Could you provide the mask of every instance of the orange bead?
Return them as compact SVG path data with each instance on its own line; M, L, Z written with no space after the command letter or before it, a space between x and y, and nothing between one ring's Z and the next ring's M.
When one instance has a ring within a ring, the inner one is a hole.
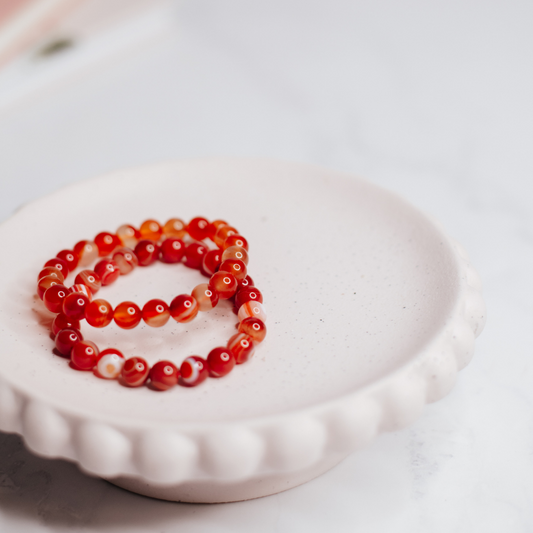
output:
M142 318L146 324L152 327L160 327L166 324L170 317L169 307L165 302L159 299L152 299L145 304L142 310Z
M263 341L266 335L266 326L263 321L257 318L253 317L248 317L243 320L239 325L238 331L246 334L250 336L254 341L254 342L259 343Z
M208 284L204 283L196 286L193 290L191 294L193 298L197 301L198 305L200 311L204 312L208 311L212 309L217 305L219 300L219 296L216 292L211 290Z
M238 231L234 227L227 225L222 225L218 227L218 228L214 236L213 240L216 245L220 248L222 248L223 244L227 237L231 235L238 234Z
M101 328L110 324L114 317L113 308L110 303L102 299L95 299L87 307L85 311L85 318L90 325L97 328Z
M157 242L161 237L163 233L163 229L159 223L155 220L149 219L142 223L140 227L140 233L142 238L152 240Z
M37 279L39 280L45 277L50 276L57 278L60 283L63 283L64 279L64 275L62 274L60 270L55 267L45 267L40 271Z
M137 242L141 237L140 231L133 226L128 224L124 224L118 228L116 234L119 239L124 247L134 248Z
M249 261L248 253L245 249L237 246L232 246L227 248L223 251L222 258L222 262L228 259L237 259L244 262L247 265Z
M97 245L92 241L85 241L79 241L74 247L74 252L78 255L79 259L79 266L86 266L90 264L99 257Z
M212 240L214 241L214 237L219 227L223 226L228 225L226 221L222 220L215 220L209 225L208 230L208 237Z
M234 234L227 237L224 242L222 248L224 249L228 248L232 246L237 246L243 248L248 252L249 248L248 241L242 236L238 234Z
M84 284L90 289L93 294L97 292L101 288L102 284L100 276L95 272L91 270L81 270L77 275L75 279L75 284Z
M221 299L228 299L232 297L235 293L238 287L238 283L235 277L229 272L219 271L214 274L210 279L209 284L209 288L217 293Z
M247 274L247 269L245 264L243 261L236 259L226 259L221 263L218 271L224 271L232 273L234 275L238 282L243 281Z
M176 218L172 218L167 221L163 227L163 235L168 238L168 237L172 237L176 238L181 239L187 234L186 228L186 224L180 219Z
M208 220L202 217L196 217L191 220L187 226L187 231L192 239L196 240L201 241L209 236L209 224Z
M136 327L140 322L142 317L142 313L140 308L133 302L127 301L121 303L115 308L114 315L114 319L116 324L123 329L132 329Z

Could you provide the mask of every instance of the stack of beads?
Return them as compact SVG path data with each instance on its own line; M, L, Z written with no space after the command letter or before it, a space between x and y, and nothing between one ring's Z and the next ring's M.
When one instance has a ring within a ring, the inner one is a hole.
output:
M196 217L186 225L181 219L172 218L163 227L156 220L147 220L137 229L129 224L119 227L116 233L100 232L93 241L80 241L70 250L63 250L45 264L38 276L37 292L47 309L57 314L51 327L57 350L63 355L70 358L71 366L79 370L93 371L98 377L118 380L124 385L134 388L148 383L152 389L166 390L178 384L191 387L199 384L209 377L221 377L229 373L236 364L242 364L252 356L256 345L264 340L266 333L266 317L261 293L247 274L248 254L248 241L222 219L210 223L206 218ZM132 329L142 321L152 327L162 327L171 317L178 323L190 322L201 312L211 311L221 299L233 299L239 320L238 332L229 339L227 346L213 348L205 359L196 355L188 356L178 368L172 361L160 361L151 366L141 357L126 358L114 347L102 351L91 341L83 339L80 329L81 319L96 328L103 328L113 321L122 329ZM139 266L149 266L158 260L167 263L181 263L190 268L197 269L210 280L197 286L190 293L178 295L169 304L159 299L150 300L142 308L128 300L114 307L105 299L93 299L93 295L103 286L113 283L122 275L126 275ZM78 272L71 287L65 285L65 278L78 267L86 267L99 258L93 269L83 269ZM206 240L211 240L216 247L210 250Z

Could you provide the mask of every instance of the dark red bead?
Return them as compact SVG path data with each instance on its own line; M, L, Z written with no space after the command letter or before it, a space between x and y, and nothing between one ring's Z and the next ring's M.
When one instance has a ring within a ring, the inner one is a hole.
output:
M98 249L99 256L102 257L110 255L117 247L122 246L120 239L114 234L107 232L101 232L95 237L94 241Z
M130 387L137 387L143 385L147 380L150 372L150 368L147 362L142 357L133 357L126 360L122 369L122 373L121 375L123 383Z
M167 390L177 384L180 374L179 370L171 361L158 361L151 369L149 375L152 387L162 391Z
M99 350L95 343L85 340L81 340L72 347L70 355L72 365L78 369L88 371L93 369L96 365L99 354Z
M204 244L197 242L193 242L186 247L185 254L184 264L190 268L199 269L201 268L203 259L208 252L208 248Z
M249 301L257 301L263 304L263 298L261 292L256 288L252 286L247 286L249 287L244 287L238 290L235 296L235 307L240 308L240 306Z
M80 320L85 318L85 309L89 304L91 300L87 295L80 292L75 292L67 295L63 302L62 308L63 314L70 318L74 320Z
M156 242L147 239L143 239L138 242L135 248L135 253L138 259L140 266L148 266L155 262L158 258L159 254L159 246Z
M74 345L83 340L83 336L79 330L72 328L67 328L59 331L55 338L55 344L58 351L62 354L66 356L70 356L71 351Z
M262 320L258 318L254 317L248 317L240 322L238 329L239 332L244 333L252 338L254 342L259 343L263 341L266 335L266 326Z
M68 293L68 289L64 285L60 284L56 284L48 288L45 292L43 296L43 301L47 309L54 313L60 313L62 309L63 300L67 297Z
M239 281L238 283L239 287L239 289L244 288L242 287L254 286L254 283L252 279L248 274L244 279Z
M201 271L204 276L210 277L217 271L221 263L222 252L220 249L208 251L204 256L202 262Z
M98 262L94 267L94 271L100 278L102 285L108 285L112 283L117 280L120 275L120 270L118 265L114 260L105 259Z
M236 363L233 353L226 347L217 347L210 351L207 358L208 369L211 377L221 377L227 375L234 367Z
M58 253L56 257L57 257L63 260L67 263L70 273L77 267L79 261L79 257L77 253L71 250L63 250Z
M60 258L57 257L50 260L45 263L44 267L53 267L57 268L63 275L65 279L70 271L68 267L68 265L66 261Z
M160 258L162 262L169 263L176 263L181 262L184 255L186 246L184 242L180 239L176 238L168 238L163 241L160 247Z
M191 220L187 226L187 231L192 238L196 240L200 241L208 237L210 233L209 228L209 224L208 220L202 217L196 217Z
M59 313L55 318L52 324L52 332L55 337L60 330L69 328L73 328L79 331L80 327L80 323L78 320L74 320L66 316L62 313Z

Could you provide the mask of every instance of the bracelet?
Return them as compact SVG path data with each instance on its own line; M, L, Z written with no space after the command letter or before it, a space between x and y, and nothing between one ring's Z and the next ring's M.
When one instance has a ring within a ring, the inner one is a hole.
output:
M106 232L99 233L93 241L79 241L72 250L61 250L54 259L47 261L38 276L37 292L47 308L57 314L51 327L57 351L70 358L72 367L78 370L93 370L98 377L119 380L124 386L137 387L149 382L150 387L157 390L166 390L176 385L194 386L204 381L208 376L221 377L229 373L236 364L242 364L252 356L256 345L266 336L265 314L261 292L253 286L253 280L247 275L248 243L233 227L221 220L210 223L204 218L197 216L186 225L181 219L171 219L163 227L155 220L146 220L138 230L130 225L123 225L113 234ZM178 369L171 361L159 361L150 368L144 358L134 357L126 360L121 352L113 348L100 351L94 342L82 339L79 321L85 318L91 326L102 328L114 321L122 329L133 329L143 320L152 327L161 327L172 317L178 322L189 322L201 311L208 311L216 306L219 300L233 298L239 320L238 333L232 336L226 347L218 347L212 350L205 359L195 355L187 357ZM169 305L158 299L150 300L140 309L134 302L123 302L114 309L105 299L92 300L92 295L105 285L111 284L121 275L126 275L138 266L149 266L158 259L167 263L183 263L188 267L197 269L210 278L208 283L197 285L190 295L185 294L175 297ZM69 289L63 284L67 275L79 266L85 266L102 257L92 270L81 270ZM218 248L210 251L202 241L210 238ZM187 244L182 239L188 235L195 240Z

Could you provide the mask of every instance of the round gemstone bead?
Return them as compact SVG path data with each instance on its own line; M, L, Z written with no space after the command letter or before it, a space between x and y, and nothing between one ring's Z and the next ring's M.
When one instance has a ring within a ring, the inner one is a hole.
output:
M140 233L142 238L158 242L158 240L162 237L163 229L159 223L152 219L150 219L143 222L140 227Z
M126 275L131 272L134 268L138 266L138 260L136 255L133 250L127 247L122 247L117 249L113 255L113 260L117 263L121 275Z
M75 279L75 284L84 284L90 289L93 294L97 292L101 288L102 284L101 277L92 270L81 270L77 275Z
M137 256L138 260L140 266L148 266L155 262L158 258L159 254L159 247L156 242L147 239L143 239L136 244L135 251L135 255Z
M206 360L198 356L193 355L186 358L180 366L180 373L181 375L180 384L188 387L196 386L203 382L208 377L209 373L207 362Z
M243 320L239 325L238 332L244 333L248 335L252 338L255 343L259 343L263 341L266 335L266 326L263 321L257 318L253 317L248 317Z
M101 232L96 236L94 241L98 249L98 256L102 257L110 255L117 247L121 246L121 242L119 238L115 235L108 232Z
M68 294L68 289L64 285L60 284L56 284L49 287L44 293L43 298L43 302L48 310L54 313L60 313L62 310L63 301Z
M239 308L238 315L239 320L242 321L248 317L253 317L258 318L264 322L266 322L266 312L264 308L263 304L257 301L249 301L244 304Z
M222 225L218 227L213 239L216 245L220 248L222 248L223 244L227 237L231 235L238 234L238 231L234 227L227 225Z
M235 296L235 305L238 309L245 303L249 301L257 301L263 304L263 297L260 291L256 288L252 286L247 286L249 287L244 287L238 290Z
M170 314L173 319L180 323L187 323L194 319L198 313L199 307L196 299L189 295L180 295L174 298L171 303L169 308Z
M123 329L132 329L136 327L140 322L142 317L142 313L140 308L133 302L127 301L121 303L115 308L114 313L114 319L116 324Z
M149 375L151 386L156 389L162 391L167 390L177 385L180 373L179 369L170 361L160 361L155 363L151 369Z
M85 318L85 310L89 303L90 303L90 299L84 294L76 292L77 293L71 293L66 296L63 301L62 310L66 316L75 320L79 320Z
M98 258L98 249L96 245L93 241L88 241L84 240L77 243L74 247L74 252L78 255L79 259L79 266L86 266L90 264Z
M64 276L59 269L58 269L54 267L45 267L40 271L37 279L40 280L45 277L54 277L60 282L58 283L63 283L64 281Z
M191 294L193 298L197 301L199 310L203 312L209 311L215 307L218 303L219 299L219 295L214 291L210 289L208 284L204 283L196 286L193 290Z
M237 259L243 261L247 265L249 261L248 252L243 248L236 246L232 246L227 248L223 251L222 258L222 262L229 259Z
M224 242L221 248L224 250L230 247L235 246L243 248L247 251L249 250L249 245L247 240L242 236L238 234L232 234L227 237Z
M192 239L200 241L208 237L209 235L209 221L202 217L196 217L191 220L187 226L187 231Z
M65 279L68 276L69 270L67 262L62 259L56 257L50 260L45 263L44 267L53 267L60 271L63 275Z
M86 307L85 314L85 318L90 325L97 328L101 328L110 324L114 317L114 313L113 308L110 303L102 299L95 299Z
M80 322L77 320L73 320L65 316L64 314L60 313L55 318L52 324L52 332L55 337L61 330L69 328L69 329L73 329L80 330Z
M37 287L37 293L42 301L44 297L44 293L52 286L57 285L62 285L58 278L54 276L45 276L39 280Z
M207 363L210 377L221 377L227 375L234 367L236 363L232 352L225 347L217 347L210 351L207 358Z
M143 385L148 379L150 368L147 362L142 357L133 357L126 360L122 370L121 377L124 384L130 387L137 387Z
M227 259L222 261L219 268L218 272L230 272L235 277L238 282L244 279L247 275L247 271L246 264L242 261L238 259Z
M218 249L208 251L204 256L202 262L201 271L204 276L210 277L217 271L221 263L222 252Z
M100 352L96 365L96 369L99 376L106 379L115 379L121 374L125 360L123 354L119 351L113 348L109 348Z
M178 238L170 237L163 241L160 247L160 258L162 262L169 263L176 263L181 262L185 252L186 245L182 240Z
M252 337L244 333L239 332L230 338L226 347L231 351L235 358L237 364L241 364L245 362L252 357L255 347Z
M228 299L232 297L235 293L237 289L238 285L237 281L231 273L227 272L219 271L212 275L209 281L209 287L213 290L218 293L221 299Z
M96 274L100 277L102 285L108 285L112 283L117 280L120 275L120 270L118 265L114 260L105 259L100 261L95 265L94 270Z
M187 232L186 230L186 226L183 220L176 218L172 218L167 221L163 227L163 235L167 238L171 237L181 239L186 236Z
M70 250L63 250L58 253L56 257L62 259L66 262L70 273L77 267L79 261L79 257L74 251Z
M207 254L208 250L206 246L202 244L197 242L193 242L188 245L185 250L185 255L184 263L187 267L196 269L200 269L202 265L203 257Z
M208 226L208 237L212 240L214 241L214 237L219 227L223 226L228 225L226 221L218 219L214 221Z
M140 232L134 226L127 224L118 227L116 234L119 239L124 247L134 248L137 242L141 237Z
M91 370L95 367L99 354L99 350L95 343L85 340L81 340L73 346L70 355L72 365L77 369L86 371Z
M254 286L254 283L252 279L248 274L243 280L239 281L239 289L244 287L253 286Z
M67 328L59 331L55 338L55 344L57 349L62 355L69 356L74 345L83 340L83 336L79 330L72 328Z
M166 324L170 317L169 307L163 300L157 299L152 299L145 304L142 310L142 318L146 324L152 327L160 327Z
M80 293L86 296L91 302L92 298L92 293L88 287L86 285L82 284L73 284L69 289L69 294L74 293Z

